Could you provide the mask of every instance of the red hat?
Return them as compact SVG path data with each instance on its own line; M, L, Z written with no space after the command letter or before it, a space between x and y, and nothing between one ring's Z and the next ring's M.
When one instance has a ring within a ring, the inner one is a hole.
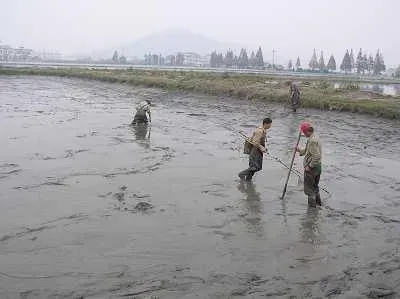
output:
M308 122L304 121L306 122L302 122L300 126L300 129L302 133L305 133L307 131L309 131L307 130L313 126Z

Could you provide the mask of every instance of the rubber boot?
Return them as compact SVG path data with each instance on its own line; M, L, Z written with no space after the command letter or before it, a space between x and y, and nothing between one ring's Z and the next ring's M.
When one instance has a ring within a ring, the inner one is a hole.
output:
M319 192L316 197L316 204L320 206L322 206L322 203L321 198Z
M309 195L308 198L308 206L311 207L315 208L316 206L316 199L315 195Z
M246 176L246 181L248 182L252 181L252 179L253 175L250 175L250 174Z
M242 171L238 174L238 176L240 179L241 180L245 180L246 178L247 173L248 175L248 171L246 170Z
M247 182L251 181L255 173L256 172L251 169L249 169L246 175L245 179Z

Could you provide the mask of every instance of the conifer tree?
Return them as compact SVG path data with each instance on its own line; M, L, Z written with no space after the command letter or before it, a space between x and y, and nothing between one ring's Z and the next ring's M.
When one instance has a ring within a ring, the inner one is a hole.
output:
M351 72L351 58L348 50L346 50L346 52L344 56L343 60L341 64L340 69L346 73L347 75L347 72Z
M309 63L309 67L314 71L314 70L319 68L319 66L317 58L315 49L314 49L312 57Z
M336 63L335 59L333 55L331 55L328 63L327 68L328 70L335 71L336 69Z
M323 53L323 51L321 51L319 63L319 67L320 71L325 71L326 66L325 65Z

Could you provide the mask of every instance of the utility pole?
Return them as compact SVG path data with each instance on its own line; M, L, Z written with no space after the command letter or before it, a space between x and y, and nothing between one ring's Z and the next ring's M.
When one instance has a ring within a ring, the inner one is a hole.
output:
M273 58L273 62L272 67L274 71L275 69L275 56L276 50L274 49L272 50Z

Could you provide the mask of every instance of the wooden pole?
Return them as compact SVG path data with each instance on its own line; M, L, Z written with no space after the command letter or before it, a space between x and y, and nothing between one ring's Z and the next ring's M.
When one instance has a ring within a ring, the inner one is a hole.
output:
M290 165L289 170L284 187L283 192L281 198L283 201L286 192L288 183L292 169L296 153L296 150L300 141L301 136L301 132L300 130L298 136L297 141L295 147L293 151L293 155L291 160L291 164Z

